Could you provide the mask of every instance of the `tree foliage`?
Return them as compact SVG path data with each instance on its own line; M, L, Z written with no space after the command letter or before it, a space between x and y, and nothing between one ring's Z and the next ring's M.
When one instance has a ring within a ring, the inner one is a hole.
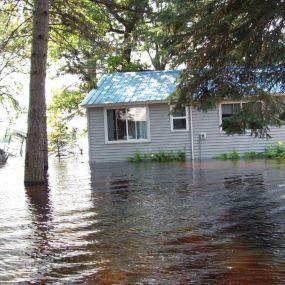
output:
M83 94L95 87L100 73L143 70L151 68L161 70L182 65L185 69L180 78L178 90L172 100L178 105L191 105L205 111L215 107L218 102L229 99L250 101L254 107L254 102L261 101L264 107L255 113L253 108L242 109L222 126L230 134L236 133L243 134L248 128L252 129L252 135L267 137L270 125L279 125L284 122L279 115L284 113L285 107L280 97L272 94L285 92L285 61L284 28L285 2L281 0L193 0L189 1L179 0L111 0L52 0L50 10L50 64L56 64L60 68L59 73L69 73L78 75L82 82L77 91ZM22 59L26 54L26 48L31 28L31 4L29 0L6 0L0 6L0 40L0 78L22 69ZM71 112L79 111L74 103L77 99L63 91L63 101L72 100L68 103L54 105L63 109L69 104L74 108ZM15 85L9 85L10 90L0 87L0 102L4 98L13 98ZM144 63L143 55L148 55L151 64Z
M58 157L62 156L65 147L66 147L72 143L71 137L71 133L68 130L64 121L54 120L52 120L50 124L52 128L52 130L48 133L49 147L49 151L51 152L55 152Z
M167 37L169 30L160 19L160 14L165 6L164 1L150 0L117 0L113 1L99 0L86 0L80 1L80 6L76 0L52 0L50 10L49 65L56 65L59 74L69 73L78 75L81 79L80 92L85 93L96 86L98 77L102 73L110 72L135 71L149 69L150 67L142 57L143 52L148 54L155 69L165 69L171 60L172 53L168 51L169 44ZM14 13L21 29L17 29L17 34L10 43L17 45L16 54L24 51L25 44L31 40L31 19L32 5L29 0L7 0L7 18ZM9 25L12 34L14 33L11 25ZM21 45L16 41L21 40ZM15 68L16 64L10 64ZM20 58L16 56L20 62ZM20 64L18 67L24 66Z
M0 102L4 107L9 109L9 105L15 108L19 108L18 100L22 92L22 85L18 79L19 75L28 71L26 67L28 64L29 48L31 24L31 18L30 13L26 10L21 1L11 0L7 0L0 4L0 83Z
M84 114L83 109L79 106L82 101L85 95L78 89L71 89L67 87L64 88L60 89L55 92L52 98L52 100L48 107L48 109L50 120L60 117L62 121L68 121L72 119L77 116L81 116Z
M252 134L263 137L268 135L269 125L279 125L283 122L279 118L280 114L284 112L285 106L280 97L273 94L284 93L285 85L285 15L285 2L281 0L274 1L260 0L249 0L245 1L237 0L220 1L216 0L202 1L192 1L192 5L183 5L183 1L172 1L180 12L176 17L177 25L181 24L181 18L185 22L182 29L180 27L178 34L173 36L174 44L179 63L184 63L186 68L180 79L179 90L172 100L179 104L191 104L203 110L207 110L214 107L216 103L226 99L245 100L253 103L259 101L263 102L263 108L256 112L249 108L237 113L223 126L227 133L231 134L235 133L244 134L248 128L252 128Z
M72 120L84 115L85 114L84 110L80 107L80 103L82 102L84 95L79 89L75 89L69 86L58 90L53 94L52 100L48 107L48 124L50 128L48 135L49 151L56 152L59 157L61 156L64 151L66 147L70 147L76 145L76 132L71 132L68 128L68 123Z
M63 61L62 71L74 74L78 74L81 78L83 83L81 87L84 91L89 90L96 85L97 81L98 73L141 70L147 68L139 59L135 59L131 56L138 44L138 33L136 32L144 21L144 16L147 15L149 7L147 0L129 0L123 1L87 0L81 1L79 6L78 1L70 0L68 2L60 0L53 0L51 11L52 16L51 37L51 56L56 59L61 58Z

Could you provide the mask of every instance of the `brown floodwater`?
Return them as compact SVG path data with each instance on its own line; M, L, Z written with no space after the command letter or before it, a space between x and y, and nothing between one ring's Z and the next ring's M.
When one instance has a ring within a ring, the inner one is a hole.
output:
M76 159L51 160L47 187L33 187L25 189L23 185L23 160L10 157L7 164L0 167L0 284L167 284L249 284L258 285L285 284L285 164L277 161L227 162L208 161L196 164L194 170L191 163L150 163L138 164L120 163L89 165L87 161Z

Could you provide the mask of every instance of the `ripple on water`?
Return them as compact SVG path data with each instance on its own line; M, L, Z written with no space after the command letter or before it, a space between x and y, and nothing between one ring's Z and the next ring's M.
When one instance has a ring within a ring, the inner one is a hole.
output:
M209 161L199 164L193 169L191 163L176 163L158 164L154 163L138 164L119 163L91 165L78 159L51 160L48 186L25 189L22 184L23 170L23 161L11 158L8 164L0 169L0 206L1 210L0 223L0 282L14 283L27 281L37 283L110 284L285 284L285 208L284 204L285 190L284 183L285 167L277 163L261 161L246 163L242 161L234 163Z

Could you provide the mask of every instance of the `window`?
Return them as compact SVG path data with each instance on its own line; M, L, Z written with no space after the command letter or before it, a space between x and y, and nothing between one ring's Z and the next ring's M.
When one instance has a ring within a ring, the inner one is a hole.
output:
M131 108L109 109L106 110L106 126L107 132L106 137L108 142L121 141L131 141L148 140L148 130L147 111L147 107L129 107Z
M223 122L225 118L231 117L234 113L239 112L241 109L241 104L243 103L232 103L230 104L221 104L221 123Z
M235 103L223 103L221 104L220 113L220 125L223 123L224 119L230 117L235 113L240 111L241 109L246 107L248 103L246 102L239 102ZM251 103L250 105L252 109L252 112L260 110L262 108L262 104L261 102L257 102L252 105Z
M188 110L186 107L178 108L179 109L171 107L170 119L171 123L171 131L187 131L188 129Z

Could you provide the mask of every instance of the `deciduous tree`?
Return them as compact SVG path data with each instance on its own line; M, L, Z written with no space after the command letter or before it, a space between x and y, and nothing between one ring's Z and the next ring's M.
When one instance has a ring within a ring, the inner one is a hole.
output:
M7 0L0 4L0 83L0 103L4 109L11 110L10 106L17 109L21 108L18 101L21 96L23 88L19 79L19 75L27 72L28 55L30 28L31 28L30 21L30 14L26 12L20 0Z

